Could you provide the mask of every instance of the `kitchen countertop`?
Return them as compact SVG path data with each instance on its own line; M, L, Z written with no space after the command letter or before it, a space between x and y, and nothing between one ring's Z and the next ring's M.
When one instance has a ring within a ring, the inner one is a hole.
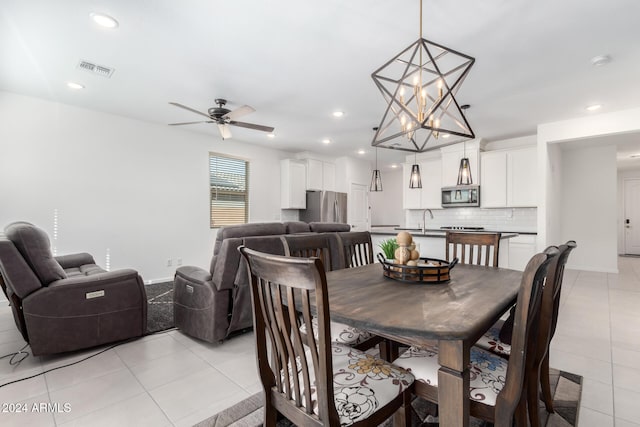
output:
M379 227L372 227L370 233L373 235L396 235L401 231L407 231L413 235L411 236L420 237L445 238L446 234L446 230L436 229L427 229L422 234L422 230L417 228L411 228ZM534 232L525 232L505 231L491 230L487 229L481 231L490 232L502 232L501 239L505 239L515 237L521 234L538 234Z

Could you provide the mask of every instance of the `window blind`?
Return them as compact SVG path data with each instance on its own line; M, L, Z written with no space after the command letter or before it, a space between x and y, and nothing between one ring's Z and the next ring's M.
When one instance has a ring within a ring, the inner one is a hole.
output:
M248 185L249 165L247 161L240 159L222 156L215 153L209 153L210 189L210 227L215 228L227 225L244 224L248 219Z

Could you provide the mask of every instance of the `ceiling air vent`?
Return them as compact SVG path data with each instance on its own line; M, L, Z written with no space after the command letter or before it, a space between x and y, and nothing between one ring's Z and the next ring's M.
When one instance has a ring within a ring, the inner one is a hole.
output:
M115 69L101 65L97 65L88 61L82 60L78 63L78 68L90 72L100 75L104 77L110 78L113 73L114 73Z

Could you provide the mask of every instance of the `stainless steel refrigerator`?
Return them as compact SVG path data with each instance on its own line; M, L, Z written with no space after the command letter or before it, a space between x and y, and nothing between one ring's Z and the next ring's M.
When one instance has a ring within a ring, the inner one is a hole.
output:
M343 193L331 191L306 191L306 209L300 211L300 220L307 222L330 222L347 223L347 193Z

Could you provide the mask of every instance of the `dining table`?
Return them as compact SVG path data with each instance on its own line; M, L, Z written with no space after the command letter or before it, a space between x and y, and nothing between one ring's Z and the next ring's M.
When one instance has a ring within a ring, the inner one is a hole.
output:
M515 303L523 272L508 269L462 264L457 264L450 272L450 280L443 283L417 282L407 283L384 276L382 264L375 263L359 267L336 270L327 273L330 316L332 320L370 331L375 334L402 344L419 346L438 341L438 358L439 365L438 384L439 424L445 427L468 427L470 420L469 408L470 350L474 343Z

